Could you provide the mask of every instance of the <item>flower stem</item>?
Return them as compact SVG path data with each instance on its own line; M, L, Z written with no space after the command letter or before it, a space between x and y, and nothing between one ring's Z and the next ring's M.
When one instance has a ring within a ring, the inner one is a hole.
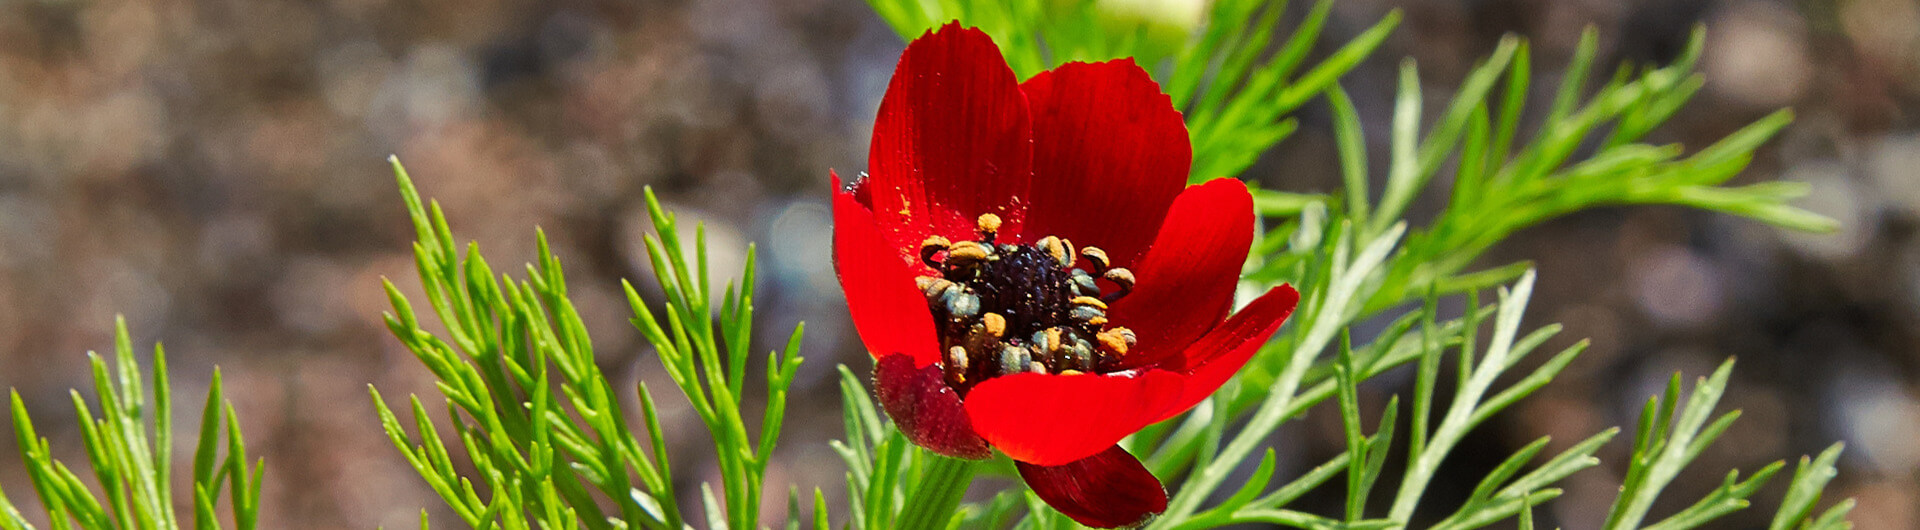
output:
M974 476L975 462L970 460L950 458L930 453L922 453L928 458L927 466L905 505L902 513L896 523L895 528L935 529L946 528Z

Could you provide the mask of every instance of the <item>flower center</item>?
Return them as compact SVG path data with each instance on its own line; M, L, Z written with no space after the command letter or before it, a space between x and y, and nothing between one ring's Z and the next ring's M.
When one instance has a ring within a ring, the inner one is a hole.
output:
M979 240L952 242L941 236L930 236L921 247L921 259L940 274L916 278L935 318L947 384L963 392L977 382L997 376L1025 372L1071 374L1113 371L1138 338L1126 327L1109 326L1106 305L1128 294L1136 280L1127 268L1112 267L1104 250L1089 246L1076 251L1069 241L1050 235L1029 244L995 243L995 236L1002 220L992 213L978 217ZM1104 296L1096 276L1117 285L1117 290ZM1091 267L1074 266L1083 257Z

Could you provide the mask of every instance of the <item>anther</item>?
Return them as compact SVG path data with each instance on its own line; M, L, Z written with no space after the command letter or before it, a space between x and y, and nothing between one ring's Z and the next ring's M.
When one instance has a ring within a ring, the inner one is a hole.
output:
M957 381L965 382L965 375L968 370L968 357L966 349L961 346L954 346L949 348L945 360L945 367L948 372L952 374Z
M1085 257L1093 264L1096 271L1107 271L1111 265L1110 259L1104 251L1096 247L1089 246L1081 249L1081 256Z
M948 255L946 262L950 266L958 268L965 268L994 259L994 248L974 241L963 241L947 247Z
M1081 375L1084 373L1079 370L1071 369L1062 370L1059 374L1063 376L1075 375Z
M1050 256L1064 268L1071 267L1074 259L1070 246L1055 236L1047 236L1035 243L1036 247Z
M931 298L938 296L950 285L955 285L954 282L942 278L931 276L920 276L916 278L916 285L920 289L924 296Z
M981 308L981 301L978 296L968 292L956 284L954 286L945 290L942 294L942 302L951 317L958 319L970 318L978 314Z
M1028 364L1028 372L1045 375L1049 372L1045 364L1036 362Z
M1105 312L1098 308L1085 305L1076 305L1069 310L1069 317L1075 321L1093 324L1095 319L1100 319L1100 322L1105 322Z
M1071 359L1072 365L1092 369L1094 362L1094 354L1091 346L1085 340L1075 340L1070 347Z
M1069 300L1069 303L1076 306L1087 306L1094 307L1103 311L1108 309L1108 305L1098 298L1090 296L1078 296Z
M1000 217L991 213L981 214L977 219L977 227L984 241L992 242L1000 227L1001 227L1002 221Z
M1032 334L1029 340L1029 344L1037 354L1048 355L1060 347L1060 331L1056 328L1051 328L1045 330L1037 331Z
M1006 320L1001 314L989 312L982 315L982 323L985 333L990 337L994 339L998 339L1004 335L1006 326Z
M1101 293L1100 288L1097 284L1092 276L1084 270L1076 268L1071 271L1070 276L1072 287L1076 295L1098 297Z
M1123 327L1115 327L1097 333L1095 337L1105 351L1111 352L1116 355L1125 355L1133 345L1137 344L1137 337L1130 329Z
M944 301L947 292L951 290L964 290L964 286L942 278L924 276L916 279L916 283L921 289L924 295L931 300L939 300Z
M1109 301L1116 300L1130 293L1135 283L1135 276L1131 271L1125 268L1115 268L1106 271L1103 275L1104 278L1116 284L1120 289L1105 299Z
M1013 374L1027 371L1028 367L1033 364L1031 355L1025 349L1010 345L1003 345L999 353L999 360L1002 374Z
M947 249L951 246L951 242L946 238L937 235L933 235L925 239L922 244L920 251L920 257L929 267L938 268L940 264L933 259L936 254Z

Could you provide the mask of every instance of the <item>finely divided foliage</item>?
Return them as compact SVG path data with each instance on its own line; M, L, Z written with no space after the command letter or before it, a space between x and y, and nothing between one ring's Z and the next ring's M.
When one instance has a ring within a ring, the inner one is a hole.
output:
M246 530L255 528L264 462L249 463L234 408L223 396L220 371L214 370L205 401L193 460L191 518L183 521L173 500L171 391L164 350L156 343L151 360L151 370L144 379L124 319L117 319L115 329L115 353L112 367L99 355L89 352L98 412L77 389L69 393L78 416L84 449L95 480L91 484L66 463L56 459L48 439L38 434L18 391L10 394L13 425L28 475L52 528L94 530L121 529L224 529L217 507L225 490L231 527ZM26 530L35 528L0 490L0 530ZM224 435L226 446L224 457L219 446Z
M1166 484L1172 498L1152 529L1187 529L1258 523L1307 528L1476 528L1502 522L1532 529L1534 508L1559 496L1558 481L1600 463L1596 452L1621 436L1618 429L1602 431L1550 455L1543 437L1494 467L1460 505L1438 505L1426 495L1430 483L1468 432L1547 383L1581 354L1585 342L1526 363L1561 327L1521 328L1536 279L1525 262L1469 271L1483 252L1516 231L1571 212L1607 204L1675 204L1740 215L1791 229L1827 230L1832 222L1786 204L1807 190L1785 182L1723 187L1792 116L1782 110L1697 151L1641 142L1699 90L1699 35L1673 65L1621 69L1589 90L1597 39L1588 31L1546 109L1527 109L1532 59L1524 39L1504 39L1425 126L1417 66L1403 62L1384 180L1372 178L1359 118L1338 80L1377 48L1399 21L1395 13L1311 63L1333 2L1321 0L1292 26L1281 25L1285 2L1216 0L1194 28L1167 39L1155 20L1114 17L1094 1L868 0L905 39L954 19L987 31L1021 79L1065 62L1136 56L1183 112L1194 149L1193 181L1238 175L1299 125L1288 115L1318 99L1331 108L1345 188L1332 196L1253 190L1265 227L1255 242L1241 287L1250 294L1287 282L1304 290L1296 314L1232 382L1188 413L1138 432L1123 444ZM779 437L788 391L799 364L799 328L756 369L766 408L746 410L755 278L751 249L745 270L715 296L702 229L687 232L648 194L655 233L645 241L661 302L625 285L635 324L714 441L719 483L680 492L671 463L652 390L615 383L602 372L557 260L541 238L536 259L519 279L493 271L474 244L461 249L438 205L423 201L397 161L394 166L418 239L414 249L428 309L421 312L390 283L390 329L438 380L439 400L409 397L401 414L372 388L377 416L407 461L465 525L480 528L759 528L766 467ZM57 528L177 528L184 525L170 494L171 414L164 356L156 346L151 375L143 378L121 327L113 369L94 358L98 414L75 392L93 481L54 459L15 393L11 415L34 491ZM1010 488L963 503L972 474L1011 475L1010 465L962 466L910 444L870 400L862 366L839 368L846 438L831 445L846 463L846 508L829 507L824 491L787 488L785 528L1072 528L1074 524L1024 489ZM1715 411L1733 368L1731 360L1687 389L1677 373L1663 394L1649 398L1633 436L1620 494L1602 523L1607 529L1699 527L1741 508L1785 466L1727 471L1721 486L1674 513L1653 510L1664 488L1683 472L1721 473L1688 467L1739 415ZM262 464L251 464L216 373L203 411L193 473L192 528L254 525ZM1842 448L1838 444L1797 464L1769 528L1846 528L1852 501L1820 502ZM1346 451L1295 476L1279 473L1270 434L1328 399L1345 432ZM1410 393L1371 410L1359 399L1359 384L1400 366L1416 374ZM1441 214L1422 227L1404 221L1408 206L1437 182L1451 182ZM1303 511L1293 501L1322 488L1342 488L1346 502L1331 514ZM0 530L35 528L1 491ZM1437 310L1450 297L1468 308L1459 317ZM1356 338L1352 327L1363 321L1379 332ZM1541 125L1522 131L1523 115ZM1389 458L1406 464L1390 474Z

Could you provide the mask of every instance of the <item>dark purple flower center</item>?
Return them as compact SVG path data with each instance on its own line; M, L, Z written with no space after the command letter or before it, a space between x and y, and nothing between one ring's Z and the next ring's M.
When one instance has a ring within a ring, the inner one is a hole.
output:
M1104 251L1088 246L1076 253L1070 242L1050 235L1029 244L996 243L995 238L1001 219L990 213L978 218L979 240L953 242L936 235L922 243L921 259L940 274L918 277L918 286L927 297L936 325L948 385L963 392L978 382L1001 375L1026 372L1065 374L1110 372L1119 368L1119 361L1138 340L1130 329L1108 325L1107 304L1127 294L1136 280L1129 269L1112 267ZM1095 278L1104 278L1119 288L1104 295ZM1093 271L1075 265L1083 258Z

